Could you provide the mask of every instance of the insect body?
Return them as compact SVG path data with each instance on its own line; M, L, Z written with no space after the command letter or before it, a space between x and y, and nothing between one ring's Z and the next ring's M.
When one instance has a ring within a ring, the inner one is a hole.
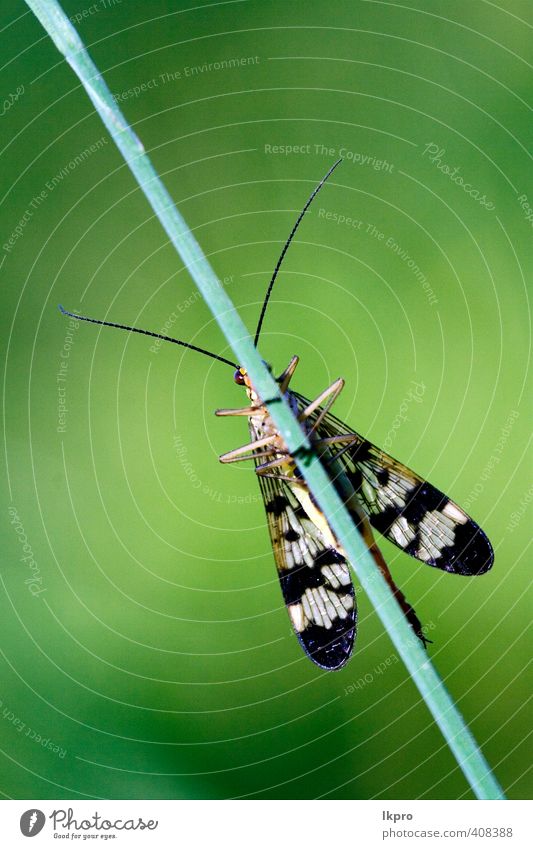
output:
M428 565L461 575L477 575L486 572L493 563L492 549L486 535L461 509L441 492L353 431L331 414L330 409L344 386L344 380L338 379L312 402L288 388L299 359L295 356L278 379L279 386L298 418L365 541L378 567L390 585L415 633L425 642L419 619L393 580L373 536L374 528L409 554ZM217 411L217 415L248 416L251 442L220 457L222 463L232 463L253 458L265 505L271 539L283 594L294 630L309 657L322 668L333 669L341 668L350 657L356 633L357 617L355 594L344 554L325 518L314 501L298 469L298 461L291 455L244 369L235 372L235 381L245 386L250 405L242 409Z
M336 668L344 664L351 654L356 631L356 612L355 595L346 560L321 512L315 504L305 482L299 474L297 463L291 455L244 369L235 371L235 381L245 386L251 406L238 410L219 410L216 415L248 415L251 443L221 456L220 460L226 464L254 458L267 514L269 529L283 594L294 630L306 652L319 666ZM303 406L296 395L288 392L288 386L299 359L294 357L279 379L280 391L285 394L294 412L299 418L315 449L330 456L330 440L317 438L317 423L310 424L310 418L317 404ZM335 383L331 390L337 394Z
M311 402L289 387L299 359L295 356L278 379L281 393L285 396L365 542L378 567L389 584L412 629L425 644L421 625L414 611L395 584L372 533L376 530L415 559L439 569L464 576L480 575L492 568L493 552L486 535L464 511L436 488L349 428L333 415L330 409L345 385L339 378ZM251 442L219 457L224 464L253 459L266 510L268 525L283 595L295 633L308 656L323 669L340 669L351 656L357 629L357 614L355 593L345 555L297 468L301 457L292 456L245 369L220 356L182 341L141 329L74 314L60 307L62 312L74 318L160 338L197 351L235 368L234 381L245 388L249 404L241 409L217 410L219 416L247 416ZM310 203L339 162L335 163L315 189L300 214L284 246L267 289L255 336L257 344L270 295L285 253Z

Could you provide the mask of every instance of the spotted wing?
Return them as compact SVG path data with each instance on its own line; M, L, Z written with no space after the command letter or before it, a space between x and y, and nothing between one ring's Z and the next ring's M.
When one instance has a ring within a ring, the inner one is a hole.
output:
M327 544L321 532L309 518L288 484L283 480L258 476L267 515L268 525L281 587L293 629L306 653L318 666L330 670L339 669L347 662L352 652L356 633L357 616L355 594L346 560L338 551Z
M350 433L357 438L345 451L341 444L336 450L338 454L337 466L346 474L367 514L371 525L393 543L418 560L448 572L469 576L483 574L492 567L494 556L490 542L479 526L456 504L444 494L415 473L357 434L328 412L317 425L318 436L337 436ZM304 397L294 393L301 410L309 403ZM310 418L311 426L320 414L318 409Z

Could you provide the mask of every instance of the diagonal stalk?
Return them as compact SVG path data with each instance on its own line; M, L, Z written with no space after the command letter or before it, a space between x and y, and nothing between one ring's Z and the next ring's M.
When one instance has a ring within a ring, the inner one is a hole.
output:
M239 362L246 368L259 395L267 401L269 411L291 453L310 447L309 442L260 357L247 330L201 249L156 172L140 141L124 117L75 29L56 0L25 0L78 77L155 213L199 289ZM308 463L300 467L312 493L326 517L405 665L477 798L482 799L504 799L504 794L470 731L419 641L412 640L412 631L386 582L375 565L341 500L316 456L310 450Z

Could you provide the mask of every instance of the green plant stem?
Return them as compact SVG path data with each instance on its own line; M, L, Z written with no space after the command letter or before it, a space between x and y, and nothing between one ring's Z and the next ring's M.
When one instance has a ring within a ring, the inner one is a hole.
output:
M266 402L271 415L291 453L310 446L307 439L260 357L246 328L198 244L153 167L140 141L125 119L74 28L56 0L25 0L78 77L170 239L198 287L240 364L246 368L257 391ZM309 463L301 466L301 471L387 631L476 796L481 799L502 799L503 793L470 731L419 641L413 639L413 634L397 602L370 555L337 493L318 459L310 452Z

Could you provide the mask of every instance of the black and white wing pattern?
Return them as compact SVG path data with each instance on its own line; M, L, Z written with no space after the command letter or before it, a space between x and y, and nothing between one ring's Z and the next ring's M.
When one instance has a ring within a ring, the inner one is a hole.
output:
M345 558L335 549L327 544L320 530L309 518L288 484L283 479L258 475L258 479L266 509L270 536L282 591L293 629L306 653L318 666L328 670L340 669L347 662L352 652L356 633L357 614L354 588Z
M478 525L453 501L418 475L359 435L332 414L326 413L318 425L318 437L352 434L357 438L346 450L340 449L337 462L350 481L373 527L390 541L418 560L447 572L468 576L483 574L491 568L494 558L492 547L487 537ZM309 403L303 396L294 393L302 410ZM316 410L309 420L311 426L320 414L321 410ZM336 474L332 468L332 479Z

